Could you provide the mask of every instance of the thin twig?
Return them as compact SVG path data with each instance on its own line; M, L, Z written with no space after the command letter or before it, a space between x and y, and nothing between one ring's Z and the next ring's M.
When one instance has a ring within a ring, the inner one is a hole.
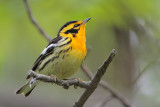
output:
M68 89L70 86L75 85L73 86L78 86L82 88L86 88L90 87L89 84L89 82L83 81L76 79L61 80L56 77L53 75L54 76L49 76L41 74L39 74L31 70L30 69L29 74L30 76L36 78L36 80L40 80L41 81L50 83L54 83L58 85L63 86L63 88Z
M114 57L116 53L115 49L113 49L106 61L105 61L101 67L100 67L95 75L90 82L90 87L89 87L85 90L81 96L75 104L74 107L83 107L83 106L87 100L97 87L97 86L99 83L102 77L106 71L106 70Z
M30 8L28 2L28 0L24 0L25 5L27 10L28 15L30 20L33 24L44 37L50 42L51 42L52 38L42 29L36 20L33 16Z
M129 103L129 101L125 98L123 97L117 92L106 82L102 80L99 82L99 85L103 87L103 88L107 90L117 99L126 107L133 107L133 105ZM86 72L86 74L89 78L93 78L93 74L90 70L86 65L82 65L81 68L84 72L85 74Z
M113 95L110 95L108 96L102 100L97 104L93 107L104 107L106 104L108 102L114 98Z
M122 96L110 86L109 85L109 84L103 81L100 82L101 86L102 86L106 89L117 99L126 107L132 107L134 106L130 103L129 102L126 98Z
M35 18L33 16L30 8L28 2L28 0L24 0L24 1L27 11L29 18L32 23L44 37L46 39L50 42L51 41L51 37L43 30L37 22ZM106 82L101 80L99 84L100 85L104 88L108 90L111 94L121 102L127 107L132 107L131 104L126 100L128 99L126 99L121 96L115 91L110 87L112 86L109 86ZM94 76L92 72L89 70L87 66L83 65L81 67L84 72L85 70L85 74L86 73L88 77L92 78ZM36 78L40 80L42 78L40 78L42 75L39 77ZM68 85L63 85L65 86L61 85L64 87L66 86L69 87ZM61 83L65 82L66 81L61 81ZM72 84L76 84L77 81L74 81L76 82ZM50 76L51 81L53 78L51 80L51 78ZM36 77L36 74L35 75ZM83 86L82 87L83 89Z
M94 91L97 87L102 77L106 71L106 70L114 57L116 53L117 52L113 49L109 56L105 62L103 64L98 70L95 76L88 82L82 81L81 79L81 81L77 79L61 80L57 78L54 76L49 76L41 74L39 74L31 70L29 71L29 75L32 77L36 78L36 80L39 80L43 82L56 83L58 85L62 86L66 89L70 88L68 87L74 85L74 86L78 86L82 88L85 88L86 89L82 95L79 99L75 104L74 107L83 107L83 106L89 97Z
M86 65L82 64L81 67L82 71L84 71L84 73L90 78L88 79L92 79L94 75L93 74L90 70Z

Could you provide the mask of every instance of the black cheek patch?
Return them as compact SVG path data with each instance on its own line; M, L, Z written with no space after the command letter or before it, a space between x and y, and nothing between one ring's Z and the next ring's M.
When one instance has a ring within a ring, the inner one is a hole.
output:
M74 28L71 29L66 31L65 34L74 33L78 33L78 30L80 29L72 29Z

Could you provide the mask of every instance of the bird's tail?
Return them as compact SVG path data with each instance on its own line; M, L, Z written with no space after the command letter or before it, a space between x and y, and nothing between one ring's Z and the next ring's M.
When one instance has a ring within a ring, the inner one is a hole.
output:
M37 84L37 82L36 82L32 84L31 83L32 80L28 82L21 87L16 91L16 94L23 94L26 98L29 94L30 96L30 94L36 86Z

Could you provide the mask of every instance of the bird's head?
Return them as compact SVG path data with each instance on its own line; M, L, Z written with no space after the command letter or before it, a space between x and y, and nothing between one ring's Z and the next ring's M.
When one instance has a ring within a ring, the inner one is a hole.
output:
M91 19L90 17L84 20L76 21L70 21L63 25L59 31L58 34L58 36L67 37L75 38L78 37L78 38L84 36L85 36L85 27L86 23Z

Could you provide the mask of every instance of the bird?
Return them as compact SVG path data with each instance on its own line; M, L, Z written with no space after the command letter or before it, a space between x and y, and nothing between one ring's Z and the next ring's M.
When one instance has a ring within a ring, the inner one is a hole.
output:
M41 53L40 55L34 63L33 66L31 70L37 73L43 74L48 76L52 76L53 75L62 80L70 77L77 72L80 67L84 61L85 58L87 53L86 45L85 28L86 23L92 18L90 17L84 20L78 20L70 21L63 25L60 29L57 35L46 47ZM30 95L30 94L40 81L38 79L37 81L35 77L32 77L28 74L26 79L29 79L25 84L16 91L16 94L22 94L26 97Z

